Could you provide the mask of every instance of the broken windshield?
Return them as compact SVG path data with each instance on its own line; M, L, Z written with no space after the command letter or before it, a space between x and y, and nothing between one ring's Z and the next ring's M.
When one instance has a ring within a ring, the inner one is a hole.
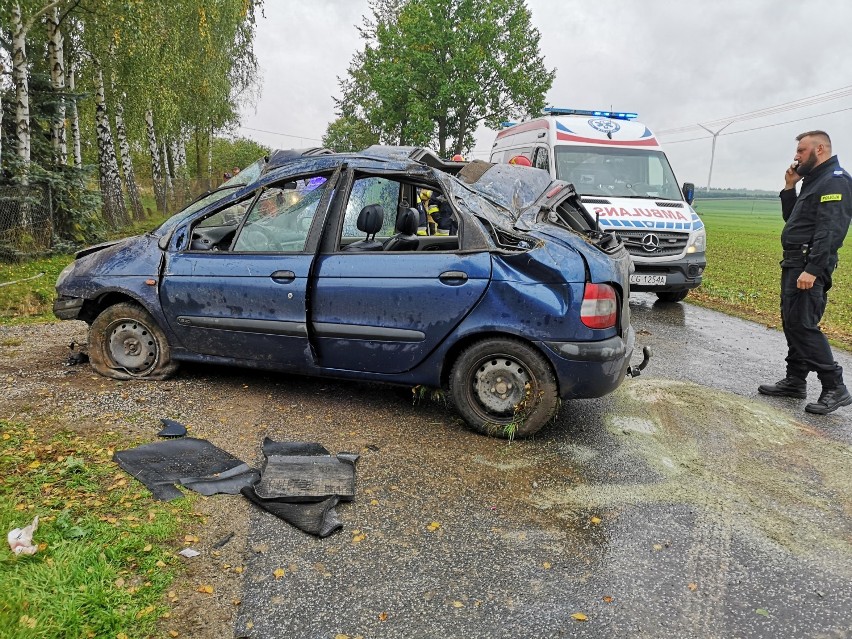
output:
M557 178L572 183L580 195L601 195L611 197L631 197L681 200L682 196L675 177L663 152L657 150L557 145L555 149Z

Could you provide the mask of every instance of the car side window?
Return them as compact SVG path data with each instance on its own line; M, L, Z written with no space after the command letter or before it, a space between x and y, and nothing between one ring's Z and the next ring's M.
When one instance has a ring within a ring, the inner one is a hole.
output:
M377 204L383 208L384 218L381 230L376 235L388 237L394 233L395 221L401 186L399 182L378 177L363 177L355 180L346 208L342 238L363 238L364 233L357 229L357 221L359 214L364 207Z
M326 177L317 176L292 182L281 183L265 188L253 205L233 245L233 251L250 252L296 252L304 250L308 234L318 205L325 190Z
M221 251L228 250L233 240L237 230L250 205L254 194L221 210L205 218L193 227L189 249L196 251Z

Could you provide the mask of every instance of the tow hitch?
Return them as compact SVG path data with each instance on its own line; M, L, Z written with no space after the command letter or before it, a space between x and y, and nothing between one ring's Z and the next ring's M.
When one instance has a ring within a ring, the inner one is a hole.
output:
M643 369L648 365L651 355L651 350L649 346L644 346L642 350L643 355L643 359L641 363L636 366L628 366L626 373L627 376L632 377L638 377Z

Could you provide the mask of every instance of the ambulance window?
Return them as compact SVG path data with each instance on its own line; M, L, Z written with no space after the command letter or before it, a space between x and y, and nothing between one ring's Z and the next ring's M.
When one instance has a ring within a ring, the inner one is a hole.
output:
M535 158L533 163L534 167L548 171L549 171L549 155L548 151L546 147L538 147L536 151Z
M649 185L661 185L664 183L663 172L663 168L660 162L655 160L657 158L649 158L649 177L647 181Z

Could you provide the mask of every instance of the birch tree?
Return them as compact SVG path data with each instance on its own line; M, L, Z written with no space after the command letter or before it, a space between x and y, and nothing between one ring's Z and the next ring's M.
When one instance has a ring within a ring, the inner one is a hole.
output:
M115 227L128 221L127 212L121 188L121 183L105 98L103 71L98 67L96 71L95 79L96 97L95 95L98 151L100 174L100 186L104 204L104 213L108 222Z
M65 85L64 52L64 42L62 32L60 28L60 11L58 7L54 7L47 15L48 47L48 57L51 79L51 85L59 100L52 128L52 141L54 152L54 159L57 164L63 165L67 164L67 147L65 117L65 101L64 97Z
M39 18L61 4L64 0L56 0L46 3L30 4L16 0L11 3L10 22L12 37L12 71L16 94L16 119L15 123L17 155L22 165L24 173L22 177L26 181L26 173L31 157L31 142L29 100L28 64L26 48L28 32Z

